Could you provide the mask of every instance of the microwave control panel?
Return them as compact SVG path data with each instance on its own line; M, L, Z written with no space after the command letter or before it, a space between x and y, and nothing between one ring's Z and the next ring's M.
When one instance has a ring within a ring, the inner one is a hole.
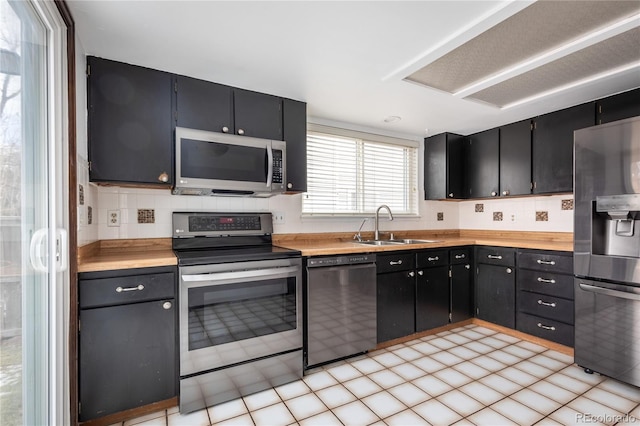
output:
M283 184L283 154L281 150L273 150L273 167L272 184Z

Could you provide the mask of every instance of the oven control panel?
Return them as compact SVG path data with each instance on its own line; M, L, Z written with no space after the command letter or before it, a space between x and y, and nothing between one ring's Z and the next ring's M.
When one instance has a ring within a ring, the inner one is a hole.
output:
M267 235L272 233L272 217L270 213L216 213L194 212L190 213L184 212L173 212L173 237L206 236L256 235Z

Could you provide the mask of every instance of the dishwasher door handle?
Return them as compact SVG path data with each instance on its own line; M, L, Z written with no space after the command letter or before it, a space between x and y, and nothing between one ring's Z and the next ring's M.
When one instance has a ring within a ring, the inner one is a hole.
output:
M363 264L353 264L329 266L325 266L307 267L308 272L315 270L329 271L329 272L333 271L337 271L347 269L351 270L358 269L362 269L371 268L375 269L375 263L367 263Z

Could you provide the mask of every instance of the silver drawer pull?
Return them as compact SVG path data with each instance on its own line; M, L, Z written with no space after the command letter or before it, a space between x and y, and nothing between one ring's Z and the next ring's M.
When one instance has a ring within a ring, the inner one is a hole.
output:
M462 259L466 258L466 255L465 254L461 254L459 255L455 255L455 259Z
M554 265L557 263L554 261L549 261L538 259L537 262L538 264L543 265Z
M403 263L402 260L397 260L399 261L390 261L389 264L392 265L401 265Z
M144 285L140 284L137 286L133 287L129 287L125 288L121 287L120 286L115 289L118 293L130 291L140 291L144 289Z
M544 302L544 301L540 299L536 302L540 305L551 307L555 308L556 307L556 303L554 302L548 303L550 302Z
M422 271L418 271L418 275L423 276L424 274L424 272Z
M439 259L439 257L437 256L433 257L428 257L428 261L438 261Z
M553 326L548 326L544 325L541 323L537 323L537 325L538 327L546 330L554 331L557 329Z
M556 283L555 279L547 279L540 277L538 277L537 280L538 282L545 283L555 284Z
M506 272L507 274L511 274L512 273L512 269L510 268L506 268Z
M411 277L415 277L415 272L412 271L408 273L408 276Z
M502 258L502 256L500 255L487 255L487 258L492 259L496 259L501 260Z

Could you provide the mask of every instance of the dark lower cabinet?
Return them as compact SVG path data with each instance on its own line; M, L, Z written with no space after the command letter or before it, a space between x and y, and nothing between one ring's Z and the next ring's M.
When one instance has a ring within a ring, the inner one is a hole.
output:
M476 317L490 322L510 328L515 328L516 284L515 261L515 250L511 248L497 247L483 247L476 248L476 257L477 261L476 272Z
M177 308L175 294L175 268L168 267L79 274L80 311L79 360L79 420L85 421L172 398L177 395Z
M89 129L88 150L90 165L90 180L95 182L136 184L170 186L173 182L173 132L175 123L173 101L173 77L170 73L89 56L87 60L88 68L88 125Z
M472 271L471 264L456 264L450 266L451 276L450 280L451 290L451 323L462 321L473 317L473 286Z
M378 343L406 336L415 333L415 271L411 270L378 274L377 279L377 339Z
M566 109L543 115L534 119L534 126L532 144L532 162L533 194L564 192L573 192L573 131L595 125L595 103L591 102Z
M416 330L417 332L443 326L449 323L450 299L449 269L448 265L429 268L418 269L416 283L416 303L415 307L416 315Z

